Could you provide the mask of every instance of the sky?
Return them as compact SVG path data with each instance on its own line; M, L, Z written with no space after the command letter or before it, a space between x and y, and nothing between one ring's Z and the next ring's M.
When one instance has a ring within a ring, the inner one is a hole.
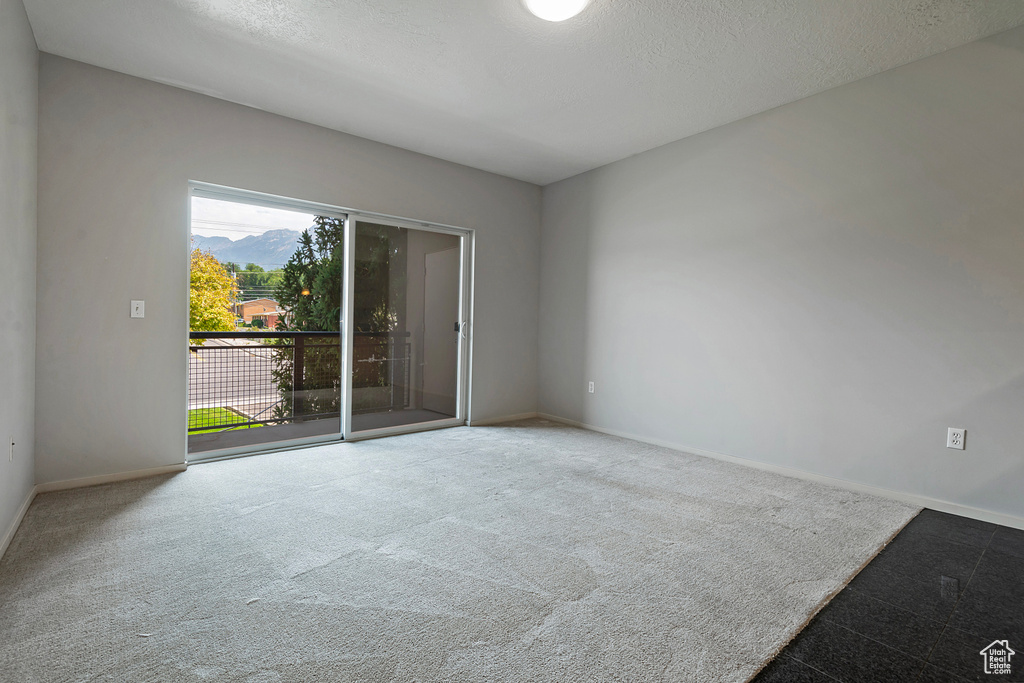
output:
M314 218L312 214L200 197L192 197L192 219L191 230L193 234L207 237L220 236L236 241L250 235L259 235L271 229L284 229L301 231L311 226Z

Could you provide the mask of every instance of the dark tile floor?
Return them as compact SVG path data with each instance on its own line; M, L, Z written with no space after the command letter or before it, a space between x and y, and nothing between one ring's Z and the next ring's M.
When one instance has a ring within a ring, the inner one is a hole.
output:
M966 681L1024 682L1024 531L925 509L805 627L803 631L754 679L757 683L887 683L955 683ZM981 650L996 640L1007 641L1010 649L1021 653L1009 656L1010 674L986 674Z

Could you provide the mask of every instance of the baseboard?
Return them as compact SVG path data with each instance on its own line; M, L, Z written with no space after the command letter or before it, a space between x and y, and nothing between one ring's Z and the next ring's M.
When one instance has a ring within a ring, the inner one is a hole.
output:
M598 431L602 433L610 433L609 431L603 430L586 424L582 422L542 412L538 412L537 415L539 418L557 422L563 424L593 431ZM631 439L633 440L644 441L640 439Z
M535 412L527 412L518 414L480 420L473 420L468 424L471 426L486 426L539 417L539 413Z
M538 413L538 417L584 429L676 450L780 474L791 477L891 499L926 508L1024 530L1024 518L919 495L868 485L788 467L725 454L634 434L605 428L545 413Z
M52 482L36 485L36 493L44 493L104 484L180 472L187 470L187 465L183 463L174 465L123 472L119 473Z
M37 487L33 487L29 492L14 518L11 524L0 541L0 558L1 560L13 539L31 504L34 499L37 492Z

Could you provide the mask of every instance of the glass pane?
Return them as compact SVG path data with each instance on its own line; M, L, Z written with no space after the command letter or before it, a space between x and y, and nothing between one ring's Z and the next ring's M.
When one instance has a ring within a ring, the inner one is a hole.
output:
M194 196L192 200L192 266L190 286L190 345L188 425L188 452L194 454L219 449L251 446L255 449L273 442L317 436L337 435L341 432L340 319L343 264L343 223L342 219Z
M458 236L357 221L355 242L352 431L360 431L448 419L456 416L458 384L461 240Z

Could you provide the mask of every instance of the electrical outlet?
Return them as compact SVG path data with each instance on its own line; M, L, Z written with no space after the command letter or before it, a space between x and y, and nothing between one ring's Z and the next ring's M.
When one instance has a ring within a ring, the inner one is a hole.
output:
M966 430L961 428L949 428L947 435L947 448L963 450L965 449L965 440Z
M591 394L595 393L595 382L591 381L588 384L588 393L592 393Z

